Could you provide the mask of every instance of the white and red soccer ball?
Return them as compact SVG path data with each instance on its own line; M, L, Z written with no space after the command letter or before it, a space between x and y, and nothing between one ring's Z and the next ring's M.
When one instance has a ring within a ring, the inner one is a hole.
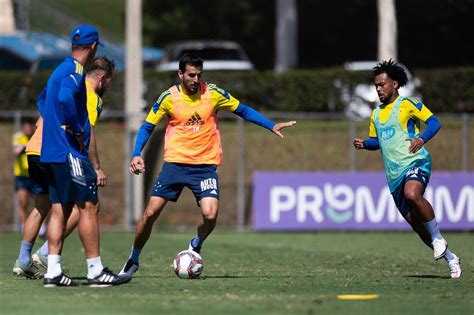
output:
M179 278L184 279L194 279L199 277L203 270L203 261L201 256L196 252L189 250L185 250L178 253L175 258L173 262L174 271Z

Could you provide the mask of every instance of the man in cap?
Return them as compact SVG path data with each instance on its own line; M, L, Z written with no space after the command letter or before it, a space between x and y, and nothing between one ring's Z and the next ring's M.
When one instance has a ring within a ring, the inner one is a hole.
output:
M87 277L89 286L104 286L117 285L127 282L130 278L118 276L102 265L99 248L98 208L94 206L98 203L97 184L97 175L88 156L86 148L90 139L91 129L86 104L85 68L93 59L100 43L98 32L92 25L80 25L71 31L71 53L54 71L48 80L46 88L38 102L38 108L44 120L40 160L46 167L49 179L49 193L52 206L50 220L48 226L48 267L44 279L44 287L69 286L79 285L63 272L61 265L61 255L65 230L65 225L75 203L78 207L80 212L79 233L85 252L88 272Z

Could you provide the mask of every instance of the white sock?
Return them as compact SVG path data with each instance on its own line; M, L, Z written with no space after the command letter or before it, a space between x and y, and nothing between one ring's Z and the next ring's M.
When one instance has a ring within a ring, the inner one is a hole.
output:
M62 273L61 260L61 255L48 255L48 266L47 273L43 276L46 278L53 278L58 276Z
M96 277L102 273L103 267L100 256L97 257L88 259L86 259L88 272L87 277L88 279L92 279Z

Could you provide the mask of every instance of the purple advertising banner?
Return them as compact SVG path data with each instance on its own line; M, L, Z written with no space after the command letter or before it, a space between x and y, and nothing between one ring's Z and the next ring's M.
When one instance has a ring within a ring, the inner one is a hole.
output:
M387 186L385 174L381 172L255 172L253 180L253 226L256 231L292 230L296 231L327 230L407 230L411 229L397 209ZM474 172L433 172L424 196L432 205L441 229L446 230L474 230Z

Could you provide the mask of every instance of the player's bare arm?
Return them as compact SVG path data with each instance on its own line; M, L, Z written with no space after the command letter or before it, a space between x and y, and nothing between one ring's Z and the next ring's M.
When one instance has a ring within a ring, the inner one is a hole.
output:
M285 128L293 126L295 123L296 125L296 121L288 121L290 122L285 122L274 124L276 125L272 128L272 132L276 134L279 137L283 139L284 137L282 133L279 131Z
M103 187L107 185L107 177L105 173L101 168L99 157L98 155L97 144L95 133L95 127L91 126L90 146L89 147L89 157L97 175L97 185L101 187Z

